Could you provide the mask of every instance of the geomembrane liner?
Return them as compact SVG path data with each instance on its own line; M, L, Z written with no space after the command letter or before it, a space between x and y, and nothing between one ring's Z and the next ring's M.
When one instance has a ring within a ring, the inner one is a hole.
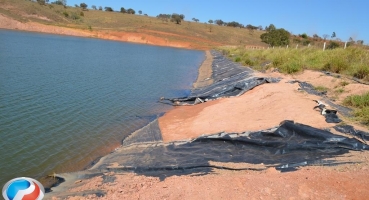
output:
M173 105L193 105L211 100L217 99L223 97L238 96L250 90L259 85L266 83L275 83L280 81L280 78L258 77L253 76L254 71L251 68L245 67L237 63L231 61L226 58L218 52L214 51L210 51L213 57L212 69L213 73L212 74L213 84L204 87L198 88L193 89L191 93L188 97L178 98L163 98L161 102L169 101Z
M237 133L222 133L200 137L190 141L175 142L166 144L160 143L138 143L128 146L124 146L117 151L107 156L100 162L95 165L92 169L127 170L133 170L137 172L141 172L161 170L182 169L182 170L203 167L212 167L209 161L220 162L247 163L254 164L263 164L267 166L281 167L291 165L295 166L307 165L327 158L331 158L348 152L348 150L369 150L369 146L356 139L333 134L328 131L318 129L291 121L284 121L279 127L272 131L264 131Z

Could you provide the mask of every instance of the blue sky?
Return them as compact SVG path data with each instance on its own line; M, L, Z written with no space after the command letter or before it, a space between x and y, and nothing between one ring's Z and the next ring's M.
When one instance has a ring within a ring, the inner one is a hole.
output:
M206 22L211 19L213 20L220 19L226 22L235 21L245 25L250 24L257 26L261 25L264 27L272 23L278 28L284 28L294 34L299 34L306 33L311 36L314 34L321 36L325 34L331 35L336 32L337 37L344 41L348 40L351 36L354 40L364 40L364 44L369 44L369 1L365 0L225 0L184 0L180 1L170 0L132 0L128 1L118 0L67 0L67 4L72 6L84 2L90 7L93 5L105 7L108 6L117 11L122 7L127 9L132 7L136 12L140 10L150 16L155 16L162 12L168 14L177 13L185 15L185 20L190 20L195 17L202 22Z

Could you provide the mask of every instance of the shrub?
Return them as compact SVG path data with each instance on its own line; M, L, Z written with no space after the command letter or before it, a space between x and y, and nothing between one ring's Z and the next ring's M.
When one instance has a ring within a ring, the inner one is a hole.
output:
M70 17L72 18L70 19L76 20L80 19L80 15L76 13L72 13Z
M236 57L235 60L235 62L240 62L241 60L241 58L240 57Z
M67 17L69 16L68 12L64 11L63 10L63 14L66 18Z
M328 44L327 49L334 49L339 47L339 43L334 41L330 41L329 46Z
M304 40L303 43L303 45L307 46L308 45L312 42L309 40Z
M84 12L81 11L80 14L80 16L84 17L82 16L84 16Z

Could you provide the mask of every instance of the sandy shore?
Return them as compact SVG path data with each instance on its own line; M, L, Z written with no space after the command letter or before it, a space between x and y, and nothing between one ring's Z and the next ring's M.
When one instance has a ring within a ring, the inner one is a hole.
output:
M246 170L239 171L214 169L210 174L173 175L162 179L156 176L146 176L125 172L106 172L103 176L99 176L86 180L78 180L75 175L74 183L69 183L71 187L68 191L79 195L74 197L62 196L54 197L53 199L205 199L366 199L369 194L367 187L369 183L369 153L365 151L359 152L352 151L344 156L337 157L333 160L342 164L328 167L320 165L303 167L296 171L282 173L272 168L260 171ZM282 121L287 119L306 124L318 128L329 128L334 125L326 123L323 116L317 111L312 109L316 104L312 101L320 98L298 90L298 85L286 82L295 79L308 82L316 86L323 85L330 89L327 95L339 102L346 96L350 94L358 94L369 90L369 86L356 83L347 79L337 78L313 71L307 71L303 73L291 76L273 72L259 74L262 76L281 77L282 79L279 83L265 84L255 88L238 97L220 99L193 106L176 107L159 119L159 123L164 142L194 138L203 134L217 133L222 131L237 132L259 130L276 126ZM195 86L201 82L208 81L211 74L209 63L205 61L200 69L200 75ZM344 79L349 83L345 88L346 93L337 95L334 91ZM340 115L345 122L353 125L358 129L368 131L366 127L361 126ZM238 166L243 164L237 163L224 163L233 166ZM262 163L259 169L265 169ZM99 191L105 195L96 195ZM208 53L206 59L211 59Z

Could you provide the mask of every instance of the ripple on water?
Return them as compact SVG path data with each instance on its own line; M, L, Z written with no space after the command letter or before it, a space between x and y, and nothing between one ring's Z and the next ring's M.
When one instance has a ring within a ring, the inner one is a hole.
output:
M205 57L202 51L195 51L91 39L0 30L0 48L6 47L0 55L0 128L0 156L2 160L0 167L0 184L4 184L9 179L20 176L27 176L39 178L45 174L58 173L74 170L82 169L98 157L108 153L121 144L122 139L132 132L142 127L172 107L156 103L160 96L171 97L186 96L197 75L197 69Z

